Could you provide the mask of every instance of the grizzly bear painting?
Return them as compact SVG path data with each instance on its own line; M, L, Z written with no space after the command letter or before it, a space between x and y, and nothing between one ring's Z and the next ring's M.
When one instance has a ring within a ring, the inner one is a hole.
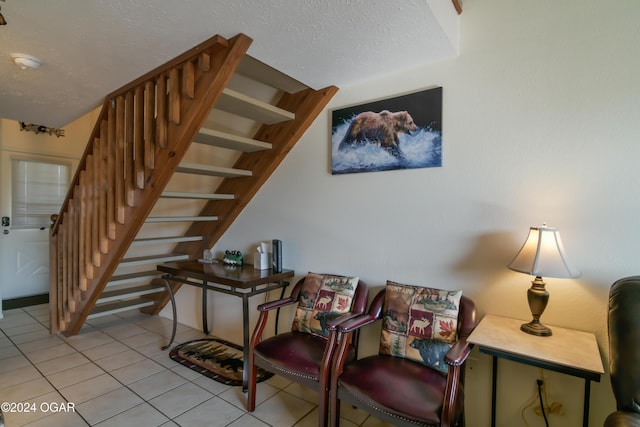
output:
M354 144L359 144L370 143L377 144L394 156L399 159L404 160L405 156L400 148L399 134L405 133L409 134L417 129L412 117L407 111L391 112L384 110L378 113L369 111L358 114L351 122L344 138L340 144L339 149L344 149Z
M331 138L332 174L339 174L441 166L442 88L438 87L422 91L359 105L346 107L332 111L332 133Z

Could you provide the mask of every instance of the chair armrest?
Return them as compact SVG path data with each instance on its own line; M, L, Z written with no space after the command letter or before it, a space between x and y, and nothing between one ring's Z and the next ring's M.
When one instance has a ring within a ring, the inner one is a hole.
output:
M460 366L465 362L469 355L473 347L473 344L469 343L466 337L458 340L445 355L444 358L445 362L449 365L456 366Z
M268 302L258 305L257 309L260 311L268 311L290 305L298 302L298 300L290 297L279 300L273 301Z
M338 327L339 331L343 333L347 333L352 332L364 326L372 323L379 319L374 315L367 313L368 314L359 315L345 321L339 324Z
M345 314L340 316L334 319L327 322L327 330L331 331L336 330L339 325L345 322L354 318L363 315L360 313L347 313Z

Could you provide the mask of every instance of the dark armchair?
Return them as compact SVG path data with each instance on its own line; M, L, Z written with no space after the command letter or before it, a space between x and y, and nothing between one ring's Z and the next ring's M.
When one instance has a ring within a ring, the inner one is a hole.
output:
M263 304L258 307L260 315L250 343L249 362L249 374L247 410L252 413L256 405L256 381L257 367L276 374L319 392L319 426L327 425L329 379L331 366L337 343L337 336L335 325L365 312L368 298L367 286L356 277L310 274L298 281L288 298ZM270 311L297 303L296 315L291 330L265 339L262 336ZM355 359L357 352L358 335L354 335L345 346L346 360Z
M431 317L414 308L425 301L425 294L421 293L410 301L388 293L389 283L386 290L380 291L373 300L366 315L341 323L338 327L342 335L336 353L330 387L330 417L332 426L338 426L340 419L340 402L344 401L377 417L398 426L464 426L463 406L464 402L463 384L464 380L464 364L473 346L466 339L476 326L476 309L473 301L459 294L456 298L458 303L456 336L451 343L445 346L433 338L420 338L432 328L444 334L451 333L445 329L453 324L437 316ZM383 319L380 350L378 354L350 362L346 356L346 345L351 335L362 327ZM428 297L439 303L449 303L446 290ZM398 332L396 337L391 339L389 348L384 344L387 327ZM411 348L418 349L423 364L410 359ZM408 351L404 356L397 357L403 347Z
M604 427L640 427L640 276L634 276L618 280L611 286L609 296L608 323L609 347L609 364L612 388L616 399L617 411L609 415L604 423Z

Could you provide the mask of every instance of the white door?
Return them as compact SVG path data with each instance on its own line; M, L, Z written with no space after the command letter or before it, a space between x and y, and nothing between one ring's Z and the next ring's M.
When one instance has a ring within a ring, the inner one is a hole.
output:
M8 299L49 293L49 216L58 212L78 160L65 158L27 154L9 151L0 151L0 215L2 222L0 229L0 299Z

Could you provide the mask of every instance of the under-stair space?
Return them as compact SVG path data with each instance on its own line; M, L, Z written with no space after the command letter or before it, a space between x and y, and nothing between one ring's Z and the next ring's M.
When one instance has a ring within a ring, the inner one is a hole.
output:
M216 36L219 45L201 45L146 76L118 91L111 102L108 98L83 160L60 216L52 229L52 306L52 330L74 335L86 319L134 309L156 315L169 300L156 265L166 262L200 258L204 249L211 248L228 228L336 92L337 88L331 87L316 91L245 54L250 38L240 35L228 41ZM119 102L123 102L125 113L118 112ZM143 171L135 167L144 162ZM150 148L148 138L156 141ZM180 284L172 284L175 293ZM142 144L146 150L137 152ZM208 76L215 71L218 77Z

